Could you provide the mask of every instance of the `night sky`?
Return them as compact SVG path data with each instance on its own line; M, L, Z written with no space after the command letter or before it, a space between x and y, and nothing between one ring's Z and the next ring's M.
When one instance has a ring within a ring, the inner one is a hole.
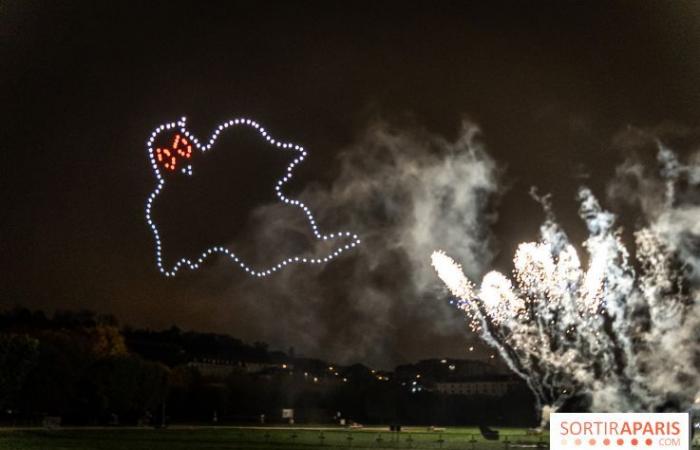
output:
M615 137L627 128L696 127L700 124L700 6L692 2L61 2L13 1L0 3L0 79L2 183L0 308L22 306L47 310L84 308L115 315L122 323L159 328L175 324L184 329L223 332L252 341L261 340L308 355L386 365L434 356L465 357L472 338L445 303L444 291L406 304L404 313L383 311L381 340L342 355L339 349L355 347L355 331L372 313L372 302L356 308L359 299L339 294L345 287L342 272L366 265L361 253L344 256L325 270L313 269L315 299L304 306L304 286L291 287L281 296L280 280L252 280L217 261L171 280L156 270L152 238L144 220L144 204L155 183L144 143L155 126L187 115L189 128L202 139L222 120L243 116L256 119L276 136L305 146L310 154L286 190L292 197L309 187L330 190L341 168L341 151L361 145L363 133L377 121L455 139L464 119L479 126L485 149L499 169L499 191L486 205L493 256L477 272L493 267L507 271L517 242L536 238L542 208L527 195L531 186L553 194L554 208L576 242L584 236L573 197L583 182L605 199L605 185L627 155L615 145ZM215 166L221 172L209 187L182 187L182 191L206 201L184 214L175 192L162 213L172 248L189 245L186 239L225 240L255 261L277 260L276 246L263 243L252 229L258 207L275 202L272 186L288 161L252 141L238 150L220 154ZM443 332L420 316L429 308L446 308L451 325ZM314 326L323 321L323 334L300 339L301 328ZM390 281L372 278L376 286L390 285ZM296 317L284 327L286 313ZM304 313L314 319L302 326ZM320 221L321 229L337 227ZM634 225L633 216L622 225Z

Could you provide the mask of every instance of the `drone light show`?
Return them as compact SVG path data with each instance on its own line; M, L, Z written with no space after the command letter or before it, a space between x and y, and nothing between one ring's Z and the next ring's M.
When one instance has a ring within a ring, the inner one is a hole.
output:
M266 129L254 120L243 118L228 120L217 126L207 141L201 141L186 128L186 118L182 117L179 121L159 125L151 134L146 144L150 161L157 183L155 188L148 197L145 209L146 220L154 239L156 263L159 271L167 277L174 277L183 266L196 271L210 256L218 254L225 255L235 267L253 277L266 277L289 265L300 264L323 264L361 243L359 237L350 231L339 231L327 234L322 233L309 207L299 200L287 197L283 192L283 186L292 179L293 169L307 157L306 149L298 145L273 138ZM197 176L191 161L197 158L193 148L203 154L213 150L219 136L228 129L234 127L248 127L255 130L272 147L279 150L296 152L297 155L287 167L285 173L274 185L275 195L281 202L301 209L315 238L326 241L338 237L350 238L349 242L334 249L326 255L313 257L302 255L290 256L266 268L255 268L244 261L233 251L222 245L217 245L204 249L196 259L181 257L171 265L166 264L161 236L152 210L156 201L165 188L167 178L171 176ZM156 146L155 141L163 134L167 135L165 142L172 143L168 146Z
M260 446L278 450L525 448L554 450L688 450L687 435L700 445L700 1L294 1L44 1L0 0L1 97L3 166L0 229L0 448L198 450ZM658 414L684 416L677 434L588 434L586 424L636 422Z
M432 254L432 263L439 277L458 300L457 305L464 313L472 330L497 351L512 370L525 380L537 399L538 407L555 410L572 396L589 395L593 411L654 411L672 401L684 408L692 403L698 390L696 334L699 327L697 309L700 302L699 293L688 280L693 272L692 259L684 257L681 245L674 240L669 224L678 223L693 209L677 206L676 191L683 177L696 184L696 169L682 164L673 152L659 144L658 159L661 165L660 172L666 187L664 206L656 221L634 232L635 262L624 243L614 215L603 209L590 189L580 188L578 196L580 217L585 222L589 235L582 245L587 254L584 260L556 220L548 197L538 198L545 208L546 220L541 226L539 241L519 244L513 262L513 281L498 271L487 272L479 287L467 279L458 263L444 252L437 251Z

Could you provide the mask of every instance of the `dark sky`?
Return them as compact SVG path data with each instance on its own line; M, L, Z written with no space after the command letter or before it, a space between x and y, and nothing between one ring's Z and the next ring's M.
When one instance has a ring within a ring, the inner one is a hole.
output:
M453 139L464 117L481 126L486 147L503 172L503 193L496 205L498 218L491 228L497 247L495 266L505 270L517 242L535 237L542 214L526 194L532 184L552 194L560 217L581 236L573 196L582 181L600 192L624 156L610 145L614 136L627 126L654 127L669 123L696 127L700 119L700 7L694 2L208 2L40 2L24 0L0 3L0 79L2 183L0 307L24 306L47 309L85 308L115 314L122 322L151 327L171 326L225 332L251 340L269 338L271 323L256 319L254 310L228 296L228 286L243 281L241 273L231 271L224 280L203 271L173 280L162 277L155 269L152 240L143 217L145 199L154 186L143 143L155 125L187 115L191 130L203 137L221 120L241 116L254 117L275 134L308 147L310 156L288 189L293 195L309 183L328 186L338 171L337 151L352 144L368 125L378 119L419 126ZM277 177L281 162L237 154L227 195L236 216L227 222L234 229L243 224L257 204L273 201L265 183ZM462 356L467 332L403 342L411 324L389 324L398 337L387 344L405 348L383 363L436 355ZM200 308L201 297L210 299Z

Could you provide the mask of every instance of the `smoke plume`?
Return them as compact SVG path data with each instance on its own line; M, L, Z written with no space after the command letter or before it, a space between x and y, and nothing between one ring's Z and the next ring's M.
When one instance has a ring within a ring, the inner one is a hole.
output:
M495 216L489 211L498 189L496 164L486 153L480 140L478 127L465 122L456 139L452 140L424 131L396 129L385 123L375 123L354 144L340 153L340 172L331 186L312 185L295 196L314 209L321 229L339 229L344 226L361 236L362 244L324 267L292 267L261 283L248 280L231 288L231 296L244 303L266 325L264 338L272 342L295 343L304 353L324 356L345 362L360 360L385 366L425 356L413 353L427 339L445 342L450 346L464 348L463 319L447 304L436 305L434 299L437 283L430 266L429 254L435 247L446 248L459 257L470 276L479 276L492 257L492 244L487 227ZM321 253L324 243L307 239L308 226L298 214L283 205L269 204L254 211L252 227L258 233L255 238L281 254L297 252L299 243L313 247L309 254ZM291 230L295 239L287 239Z
M608 188L608 195L613 201L638 208L643 214L646 223L668 243L673 251L677 253L683 262L687 276L696 284L700 282L700 152L695 145L697 137L693 131L678 127L667 127L651 131L632 128L616 136L616 144L632 155L616 168L616 176ZM673 151L667 142L672 142L679 147L679 151ZM656 161L647 161L647 155L655 155ZM682 153L686 154L685 162L678 156Z
M622 198L641 208L645 221L634 233L634 253L629 252L615 214L604 209L591 190L583 187L578 191L579 214L588 229L588 237L583 244L587 258L582 258L557 220L547 198L539 198L547 214L538 241L520 244L514 258L514 282L499 272L488 272L479 286L472 283L456 261L443 252L433 253L433 264L439 276L459 302L473 330L500 353L511 369L527 382L543 410L560 407L573 397L587 400L591 409L599 411L643 411L663 409L685 410L693 401L700 386L700 291L698 287L698 246L700 217L697 200L700 181L697 153L684 162L660 139L652 138L656 148L656 168L649 168L640 160L630 159L619 167L608 191L611 198Z

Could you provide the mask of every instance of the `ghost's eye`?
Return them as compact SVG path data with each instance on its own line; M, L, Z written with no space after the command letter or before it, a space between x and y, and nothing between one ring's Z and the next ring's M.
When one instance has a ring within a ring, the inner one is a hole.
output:
M163 167L167 171L175 172L179 168L185 173L191 175L191 165L184 166L184 161L191 159L193 153L191 144L186 137L182 136L179 134L175 134L172 139L170 147L158 147L155 151L155 156L157 163Z

